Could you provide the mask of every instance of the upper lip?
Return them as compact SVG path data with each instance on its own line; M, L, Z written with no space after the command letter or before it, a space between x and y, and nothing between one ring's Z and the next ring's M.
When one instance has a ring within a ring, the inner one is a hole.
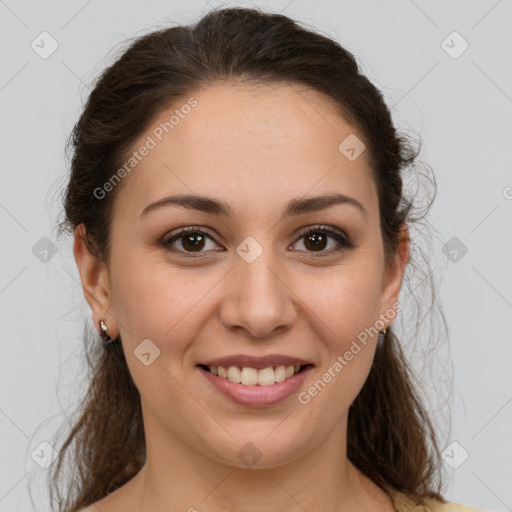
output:
M263 356L259 357L247 355L237 355L227 356L209 360L201 363L200 364L208 366L217 366L228 367L232 366L243 367L249 367L257 369L261 369L269 367L286 366L293 366L312 365L312 363L300 358L278 354Z

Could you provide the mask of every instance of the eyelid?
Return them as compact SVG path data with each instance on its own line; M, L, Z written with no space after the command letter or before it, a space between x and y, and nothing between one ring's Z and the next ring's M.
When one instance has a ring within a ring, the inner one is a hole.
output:
M347 245L354 246L350 238L343 230L326 225L319 224L313 225L299 232L297 236L297 240L308 234L316 232L322 232L326 233L330 235L335 235L343 239L343 240Z
M291 245L294 245L307 235L311 233L320 232L327 234L327 236L336 240L341 247L327 251L319 251L316 256L314 252L308 251L294 251L308 253L313 258L336 254L344 250L355 248L356 244L353 243L348 235L342 230L326 225L320 224L316 224L303 229L296 234L294 241ZM205 235L218 245L219 245L215 238L211 233L209 229L201 226L188 226L177 230L170 235L166 234L161 240L160 243L164 248L168 248L173 243L188 233L201 233ZM211 251L188 252L177 249L168 249L178 254L187 255L186 257L201 257L201 255L210 253Z
M193 234L201 233L205 235L213 241L218 245L219 245L216 239L211 233L209 229L201 226L188 226L183 228L179 228L177 231L172 231L171 234L167 233L159 242L163 247L173 252L180 254L188 255L190 257L198 257L212 251L203 251L196 253L188 252L173 248L174 249L169 249L174 242L179 240L182 237L189 233L195 233Z
M296 236L296 241L291 245L293 245L309 234L318 232L327 234L327 236L334 239L338 244L339 247L325 251L320 251L316 253L313 251L296 251L299 252L304 252L309 257L315 259L337 255L341 252L355 248L356 246L348 235L342 230L326 225L318 224L309 227L303 230Z

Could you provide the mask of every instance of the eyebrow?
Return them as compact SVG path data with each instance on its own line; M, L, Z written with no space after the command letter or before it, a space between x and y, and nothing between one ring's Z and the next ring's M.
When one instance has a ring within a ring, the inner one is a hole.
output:
M204 213L226 217L233 216L233 209L226 203L209 197L189 194L164 197L154 202L145 207L141 214L142 218L151 212L164 207L173 206L177 206L200 211ZM339 204L347 204L355 207L366 217L367 213L362 204L354 198L343 194L330 194L307 198L297 198L290 201L284 210L283 218L308 213L320 211Z

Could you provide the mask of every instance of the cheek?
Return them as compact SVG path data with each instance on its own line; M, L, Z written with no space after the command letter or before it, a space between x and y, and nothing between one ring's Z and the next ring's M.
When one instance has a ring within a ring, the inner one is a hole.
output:
M133 349L148 338L164 351L176 353L184 350L186 344L199 335L223 299L223 287L236 288L236 283L230 282L231 276L223 270L201 267L175 268L158 253L148 254L143 251L119 249L111 253L119 255L112 263L112 293L116 317L125 343ZM288 268L281 277L292 291L284 300L298 302L295 307L304 309L296 320L298 324L306 323L324 343L328 340L331 350L344 352L345 346L362 331L373 324L378 317L381 276L377 251L361 249L339 264L328 269L302 266L292 269ZM221 328L217 323L213 322L210 328Z
M116 315L122 336L124 352L130 373L145 402L152 403L152 410L165 410L169 407L179 409L184 398L176 379L181 382L183 375L183 366L190 347L199 336L204 328L202 320L205 316L205 310L202 301L215 283L214 278L191 279L191 273L176 270L172 272L158 263L150 264L142 259L129 258L123 261L122 269L115 276L115 293L113 297ZM193 415L197 412L191 407L189 414ZM150 353L144 361L144 353Z
M145 339L150 339L162 350L175 352L181 349L180 340L192 339L202 326L197 313L203 310L201 305L219 278L211 273L198 277L196 269L172 269L168 263L156 262L146 255L138 258L134 256L123 258L123 262L118 262L117 270L113 276L113 299L116 316L119 321L121 331L124 335L123 341L133 349Z
M381 295L381 275L379 269L379 263L359 254L357 260L333 269L328 273L319 274L318 279L301 279L303 288L301 294L306 305L324 326L333 344L339 343L355 337L366 328L372 326L379 316Z
M379 290L380 276L375 272L366 271L364 266L355 265L335 273L328 281L329 285L322 288L316 288L316 292L308 296L307 306L311 310L308 323L315 331L320 349L317 353L322 354L321 367L316 378L299 398L300 404L312 404L309 414L322 413L326 422L339 420L346 412L361 390L372 366L376 344L376 332L372 328L378 318L380 298Z

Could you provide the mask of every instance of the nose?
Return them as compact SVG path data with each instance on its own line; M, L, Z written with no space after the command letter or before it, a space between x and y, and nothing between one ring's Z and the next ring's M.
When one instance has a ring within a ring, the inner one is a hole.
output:
M220 311L221 321L225 328L231 330L246 331L254 338L268 338L291 327L297 316L296 306L296 296L293 291L291 282L287 282L287 278L281 267L271 258L266 256L266 250L256 260L251 263L246 262L243 258L237 257L234 262L235 268L227 275L226 292Z

